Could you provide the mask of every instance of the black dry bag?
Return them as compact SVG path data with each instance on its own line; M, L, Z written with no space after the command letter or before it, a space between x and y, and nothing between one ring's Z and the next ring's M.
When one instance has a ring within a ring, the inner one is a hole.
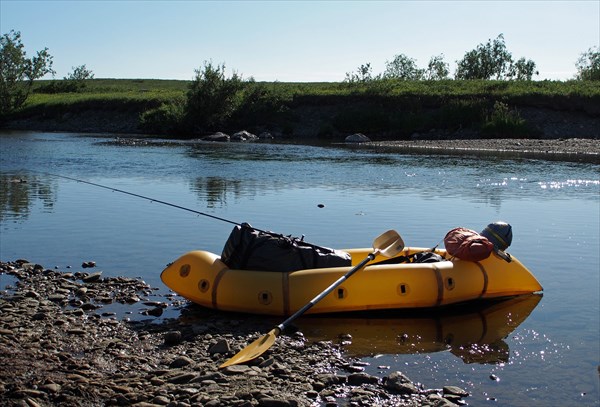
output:
M246 223L234 227L225 245L220 259L231 269L268 271L286 272L304 269L339 267L346 267L351 265L351 257L348 253L338 250L316 246L305 242L298 238L294 237L256 230Z

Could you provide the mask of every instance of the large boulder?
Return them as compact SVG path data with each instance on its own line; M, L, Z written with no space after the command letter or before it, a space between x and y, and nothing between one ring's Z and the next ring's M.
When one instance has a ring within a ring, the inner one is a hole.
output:
M231 136L231 141L246 142L258 141L258 136L255 135L245 130L244 130L237 132Z
M370 138L361 133L356 133L346 137L345 140L346 143L356 143L371 142Z
M205 141L220 142L229 142L230 140L230 136L226 134L221 132L218 132L204 137L201 139Z

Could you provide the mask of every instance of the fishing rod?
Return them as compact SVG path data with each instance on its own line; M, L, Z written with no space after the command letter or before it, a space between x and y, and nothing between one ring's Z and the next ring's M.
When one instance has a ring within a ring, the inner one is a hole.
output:
M54 174L53 173L41 172L41 173L52 176L65 179L71 180L76 182L90 185L116 192L122 193L128 195L144 199L149 201L158 203L204 216L225 222L235 225L241 226L241 224L230 220L206 213L164 201L153 198L130 192L116 188L103 185L62 175ZM256 228L255 228L252 228L260 232L269 233Z
M116 188L92 182L71 177L57 174L39 171L33 171L43 174L59 178L61 178L109 190L113 192L117 192L154 202L193 213L199 215L204 216L238 226L243 227L248 227L256 231L276 237L291 238L291 236L287 236L273 232L264 230L254 227L247 223L240 223L227 219L200 211L185 207L175 204L150 197ZM304 244L314 248L325 249L324 247L312 244L304 241L304 235L300 238L293 238L294 240L298 240Z

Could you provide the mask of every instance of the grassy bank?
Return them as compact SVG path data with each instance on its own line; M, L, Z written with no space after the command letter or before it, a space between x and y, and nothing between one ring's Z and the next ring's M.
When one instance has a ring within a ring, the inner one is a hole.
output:
M468 130L479 133L483 137L501 137L534 138L540 136L540 129L523 117L522 110L529 108L545 109L557 112L572 112L595 118L600 117L600 81L569 81L565 82L545 81L389 81L363 83L248 83L233 115L221 127L209 130L230 132L244 128L253 131L271 131L287 136L311 136L325 138L333 138L347 133L361 132L380 139L407 138L415 133L436 132L444 133ZM45 93L49 81L37 81L25 106L13 115L9 120L66 121L75 116L88 116L94 112L128 114L139 119L138 131L143 132L184 137L197 136L198 130L177 123L191 81L133 79L129 80L96 79L86 81L86 87L77 93Z

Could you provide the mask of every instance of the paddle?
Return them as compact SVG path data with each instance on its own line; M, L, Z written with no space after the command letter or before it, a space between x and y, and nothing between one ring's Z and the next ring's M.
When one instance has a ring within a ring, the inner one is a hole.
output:
M386 257L392 257L396 255L404 249L404 242L398 233L393 230L389 230L376 238L373 243L373 251L362 261L342 276L300 309L283 322L275 327L265 335L256 340L244 348L231 358L220 366L220 368L242 363L252 360L266 352L274 343L278 335L294 320L303 314L330 293L347 279L375 258L378 253Z

